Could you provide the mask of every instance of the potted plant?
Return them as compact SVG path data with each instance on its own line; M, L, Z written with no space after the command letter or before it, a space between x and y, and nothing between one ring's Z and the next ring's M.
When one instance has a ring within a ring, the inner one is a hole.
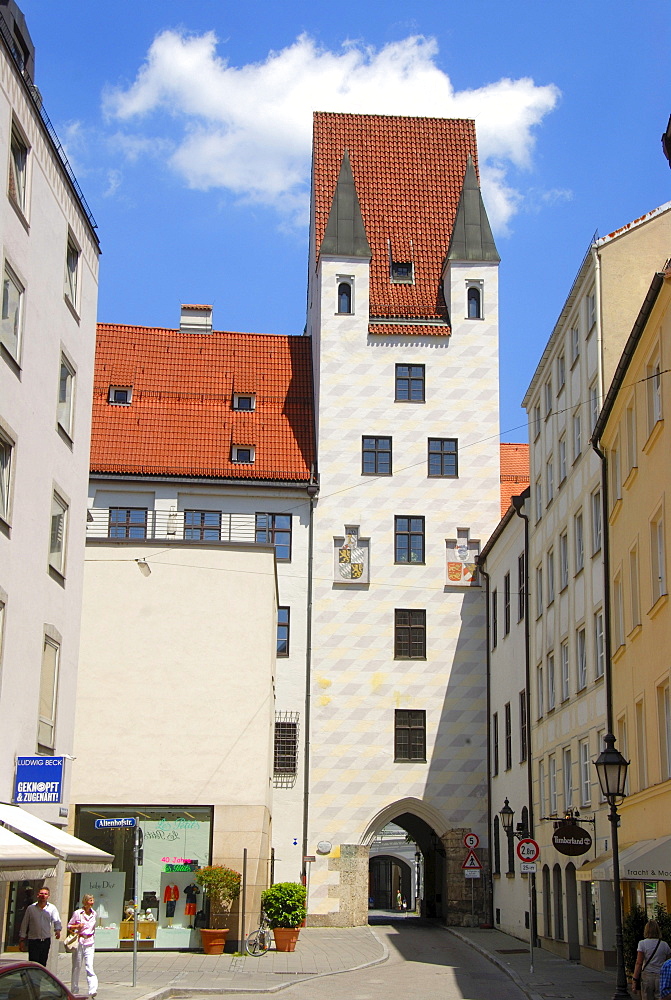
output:
M306 890L304 886L298 883L287 882L275 884L262 893L262 905L274 934L276 951L294 952L300 927L307 915L306 904Z
M194 874L195 880L209 901L210 928L201 928L201 938L205 954L220 955L224 949L229 928L224 926L225 919L230 912L233 901L239 897L241 885L241 874L223 865L212 865L200 868Z

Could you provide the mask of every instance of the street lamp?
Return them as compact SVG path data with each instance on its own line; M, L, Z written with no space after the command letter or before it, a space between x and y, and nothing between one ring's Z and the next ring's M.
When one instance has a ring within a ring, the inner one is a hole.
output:
M514 810L510 807L508 798L506 797L502 808L499 813L501 824L508 840L509 850L509 861L510 871L514 871L514 854L512 850L513 836L521 841L529 838L529 832L526 828L527 824L523 822L517 824L517 828L513 829ZM533 956L535 932L534 905L535 877L532 871L529 875L528 883L529 891L529 938L530 972L534 973L534 960Z
M619 819L616 805L625 798L625 785L629 763L615 747L616 737L612 734L607 734L604 738L605 746L595 763L602 794L610 806L609 818L611 825L613 868L613 883L616 929L616 987L613 1000L625 1000L629 996L624 961L619 855L618 832Z

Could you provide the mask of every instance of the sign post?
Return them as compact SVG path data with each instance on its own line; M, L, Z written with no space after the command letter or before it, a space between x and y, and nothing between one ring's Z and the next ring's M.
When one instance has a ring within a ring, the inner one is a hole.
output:
M479 838L474 834L466 834L463 841L469 852L465 860L462 865L465 877L471 880L471 916L474 917L474 879L481 877L481 864L474 850L479 845Z
M316 856L304 856L303 861L306 868L306 915L303 927L307 926L308 914L307 915L309 896L310 876L311 868L311 864L316 861Z
M132 975L132 987L137 985L138 897L139 873L141 839L141 832L138 817L121 817L123 818L95 819L95 829L134 829L134 848L133 853L134 859L133 904L134 913L133 918L133 952Z
M530 973L534 974L533 935L534 920L533 915L533 887L535 878L536 864L540 851L538 843L531 838L523 838L517 845L516 850L517 856L520 861L520 869L522 873L526 872L528 876L529 900L529 942L530 964Z

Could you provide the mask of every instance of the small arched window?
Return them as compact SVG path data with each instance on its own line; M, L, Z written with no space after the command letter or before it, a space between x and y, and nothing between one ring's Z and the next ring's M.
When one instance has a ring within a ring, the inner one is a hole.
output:
M500 874L500 828L498 815L494 818L493 831L494 863L493 874Z
M341 282L338 287L338 314L351 314L352 310L352 288L349 282Z
M467 294L467 314L469 319L478 319L482 318L481 313L481 294L480 289L474 286L469 286Z

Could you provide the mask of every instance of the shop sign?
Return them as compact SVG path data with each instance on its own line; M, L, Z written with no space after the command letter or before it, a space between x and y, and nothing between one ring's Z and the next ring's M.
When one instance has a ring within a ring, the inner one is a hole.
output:
M17 757L13 803L17 804L34 803L62 803L62 795L64 756L34 756L32 757Z
M568 856L577 856L582 855L588 852L592 845L592 837L590 833L584 829L573 823L563 823L555 829L552 838L552 843L556 850L561 853Z

